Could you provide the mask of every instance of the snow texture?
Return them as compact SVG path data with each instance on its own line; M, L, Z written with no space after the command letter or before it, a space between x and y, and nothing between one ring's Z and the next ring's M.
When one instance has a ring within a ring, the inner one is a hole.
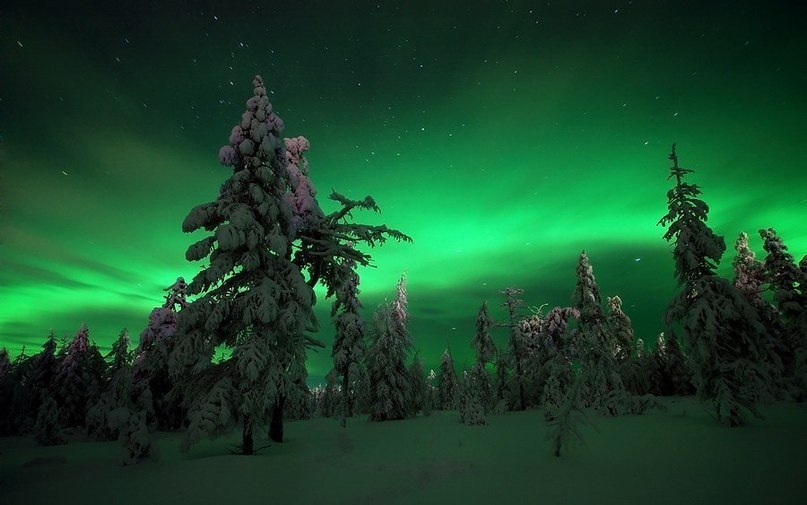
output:
M240 431L213 441L203 441L191 454L181 454L177 448L181 433L157 433L160 462L121 467L120 443L75 441L65 445L41 447L28 438L0 437L0 474L3 505L58 503L62 505L92 505L113 502L122 505L171 502L203 505L229 503L335 504L366 503L393 505L416 504L556 503L577 504L796 504L807 495L807 481L802 479L804 427L807 423L807 409L781 402L765 409L767 420L745 429L729 432L715 423L693 398L664 398L669 411L613 418L589 416L590 423L579 426L587 445L553 456L542 408L487 416L487 426L464 426L457 422L457 413L437 411L431 416L390 423L370 423L356 416L345 429L331 419L314 419L287 423L287 445L273 445L250 459L228 455L241 438Z

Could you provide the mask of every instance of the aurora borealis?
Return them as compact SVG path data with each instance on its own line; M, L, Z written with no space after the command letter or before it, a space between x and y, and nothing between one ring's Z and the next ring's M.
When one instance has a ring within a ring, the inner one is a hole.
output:
M51 328L69 339L85 321L96 343L107 348L124 326L136 340L166 288L180 275L190 278L199 267L184 260L185 249L195 238L182 233L180 224L192 206L214 199L229 169L217 164L217 154L243 110L254 74L262 74L288 135L309 138L311 175L326 213L335 207L326 199L332 188L354 199L370 193L384 211L379 216L357 212L357 222L384 223L413 237L414 244L388 243L372 252L377 267L359 270L367 318L407 271L412 340L429 368L436 368L447 342L460 366L469 355L478 305L488 299L494 318L503 319L501 289L517 285L530 306L571 304L577 255L585 248L604 297L619 294L639 336L649 340L662 330L662 311L675 289L670 250L656 221L665 213L670 143L677 142L682 166L697 170L693 177L711 208L709 223L727 242L721 271L728 276L735 238L746 230L758 255L762 254L758 228L774 227L798 260L807 252L807 38L795 5L785 2L562 1L550 2L465 1L317 2L158 2L149 0L122 5L106 2L65 2L39 9L33 4L3 7L0 19L0 344L16 355L23 344L37 351ZM329 300L318 290L319 337L330 343ZM309 354L309 374L319 378L330 369L330 350Z

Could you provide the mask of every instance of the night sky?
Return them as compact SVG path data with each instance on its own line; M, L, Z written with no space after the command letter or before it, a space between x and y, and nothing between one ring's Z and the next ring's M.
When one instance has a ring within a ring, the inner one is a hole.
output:
M310 173L326 213L336 209L327 196L332 188L353 198L373 195L383 214L355 213L356 221L388 225L413 236L414 244L389 243L372 251L376 267L359 269L366 316L385 298L392 299L400 273L407 271L412 340L429 368L437 367L441 351L450 343L459 366L472 359L469 345L479 304L488 299L494 318L503 319L501 289L521 286L529 306L571 304L578 254L587 250L603 296L620 295L639 335L649 341L662 329L662 311L675 290L670 249L657 222L665 212L670 144L677 141L681 165L692 169L711 209L709 223L729 245L720 271L729 276L734 241L741 230L751 233L752 248L762 254L758 228L774 226L797 259L807 252L807 37L796 2L702 1L527 2L487 1L345 1L179 2L121 2L18 2L0 8L0 344L16 355L23 344L38 350L51 328L69 339L85 321L94 340L105 349L125 326L136 340L169 285L180 275L190 279L200 267L183 259L186 247L198 237L181 233L181 224L191 207L214 199L231 169L218 164L217 155L252 94L252 76L262 74L288 137L304 135L311 141ZM314 380L330 370L330 350L309 354L309 371ZM319 290L320 337L331 342L330 302Z

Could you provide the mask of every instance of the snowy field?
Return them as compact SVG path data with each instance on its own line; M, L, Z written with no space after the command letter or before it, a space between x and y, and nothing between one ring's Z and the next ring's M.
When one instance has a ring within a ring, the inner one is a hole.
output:
M691 398L663 399L669 407L665 413L655 410L640 416L605 418L589 414L590 425L581 430L587 442L558 459L550 455L542 409L488 416L488 426L460 425L457 412L434 412L432 416L394 422L372 423L353 417L343 430L335 420L323 418L287 423L285 444L272 444L252 457L230 455L230 448L239 441L238 434L194 446L188 454L178 453L180 434L159 433L159 460L126 467L119 465L119 446L114 442L79 442L53 447L39 447L29 438L0 438L0 501L3 505L76 504L232 504L249 503L300 504L614 504L807 504L807 405L777 404L764 409L767 420L732 430L718 424Z

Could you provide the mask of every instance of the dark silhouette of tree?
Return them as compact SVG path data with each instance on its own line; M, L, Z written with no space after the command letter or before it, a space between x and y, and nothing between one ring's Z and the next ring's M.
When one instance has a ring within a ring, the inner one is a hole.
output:
M667 228L663 238L673 242L673 257L675 261L675 276L681 290L669 304L665 316L667 324L676 334L680 331L693 367L693 381L701 400L712 402L718 420L730 426L736 426L746 423L749 415L761 416L757 408L758 403L768 398L769 358L761 337L766 331L753 307L732 284L716 275L716 270L725 248L724 239L713 232L706 223L709 209L706 203L698 197L702 192L697 185L685 182L685 176L694 172L679 166L674 143L669 158L672 162L669 179L673 179L676 185L668 191L668 212L658 223Z
M93 404L100 394L105 363L97 347L89 340L89 331L86 325L82 325L68 347L64 358L59 364L54 381L53 397L57 405L62 425L66 427L83 427L88 406Z
M791 395L800 401L807 399L807 278L804 267L807 263L804 258L797 267L794 258L773 228L758 230L764 242L763 246L767 254L764 260L764 282L768 290L773 293L773 298L780 320L776 323L763 313L764 321L772 326L772 331L778 338L775 346L783 362L783 374L790 383Z
M517 410L525 410L527 406L527 401L524 380L525 380L524 373L522 366L525 350L522 341L522 336L519 330L519 320L518 311L525 303L517 297L525 292L521 288L510 287L500 292L505 295L505 301L503 304L507 311L508 317L508 322L505 326L509 328L509 338L508 342L509 350L509 357L508 361L515 375L511 378L515 381L518 393L518 404L515 406Z
M181 427L187 413L178 394L174 389L176 385L169 372L169 358L177 343L176 337L178 312L188 306L187 295L188 286L183 277L178 277L174 283L165 289L167 293L163 304L150 312L148 324L140 334L139 343L134 353L133 374L133 382L134 393L140 406L146 411L147 422L155 424L159 430L175 430Z
M343 404L341 414L341 424L345 428L347 417L353 416L350 391L350 385L357 379L360 372L359 368L366 352L366 347L364 331L364 324L359 313L361 306L358 296L359 277L355 271L356 265L355 261L351 259L345 259L340 264L341 268L336 271L341 282L337 288L331 313L336 331L332 354L334 365L334 371L341 377L342 397Z
M472 341L472 347L474 348L478 362L482 363L483 366L492 362L496 355L496 349L490 334L490 329L494 324L488 313L487 300L480 307L478 315L476 319L476 331L474 339Z

